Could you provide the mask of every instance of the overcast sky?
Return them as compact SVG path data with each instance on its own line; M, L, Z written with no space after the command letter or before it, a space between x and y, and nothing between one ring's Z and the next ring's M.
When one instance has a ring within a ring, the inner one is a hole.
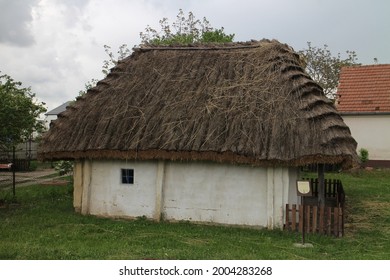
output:
M247 41L253 39L276 39L291 46L298 51L307 47L307 42L311 42L313 46L323 47L326 43L334 55L340 52L343 58L346 50L356 51L359 64L374 64L374 57L382 64L390 64L390 0L384 0L186 0L35 0L0 0L0 74L8 74L16 80L22 82L24 87L31 87L38 100L46 103L47 109L51 110L69 100L74 100L87 81L104 78L101 71L104 60L108 58L102 46L109 45L115 53L121 44L127 44L130 48L140 43L139 33L145 30L147 25L158 29L160 19L167 17L172 23L181 7L186 15L191 10L198 19L206 17L214 28L224 27L227 34L235 33L235 41Z

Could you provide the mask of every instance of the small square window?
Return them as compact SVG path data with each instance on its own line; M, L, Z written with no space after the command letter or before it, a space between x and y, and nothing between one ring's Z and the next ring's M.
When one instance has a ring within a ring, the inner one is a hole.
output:
M134 169L121 169L121 180L123 184L134 184Z

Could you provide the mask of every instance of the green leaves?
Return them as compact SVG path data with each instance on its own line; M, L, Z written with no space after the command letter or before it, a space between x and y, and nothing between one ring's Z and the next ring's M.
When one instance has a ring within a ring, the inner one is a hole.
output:
M218 42L222 43L227 42L232 42L234 38L234 34L232 34L228 35L224 33L224 29L223 27L220 29L216 29L212 31L207 31L203 33L202 34L202 42L208 43L211 42Z
M232 42L234 38L234 34L225 34L223 26L219 29L215 29L211 27L209 21L204 17L202 20L196 19L193 13L189 12L187 18L182 9L180 9L175 21L171 25L168 20L168 18L164 18L159 21L160 27L160 32L148 25L144 32L140 32L141 45L186 45L194 43L219 43ZM132 53L125 43L119 47L119 49L116 56L112 51L110 45L104 45L105 51L109 58L103 61L102 72L106 77L112 68L117 65L118 61L123 59ZM84 90L79 90L79 96L83 96L86 92L97 84L98 80L96 79L92 79L85 84Z
M56 171L60 173L60 175L62 175L71 174L73 170L73 162L69 161L68 161L60 160L62 161L57 162L54 167Z
M40 114L46 112L46 110L43 103L38 103L35 99L35 94L32 93L30 88L23 88L21 82L15 82L9 75L0 75L0 124L1 122L0 131L0 146L6 147L10 147L19 143L31 136L34 131L42 131L45 126L37 120Z
M225 34L223 26L219 29L215 29L211 27L209 21L204 17L202 21L196 18L192 12L188 12L188 17L185 16L183 10L180 9L175 22L170 25L166 17L159 21L160 25L160 32L148 26L146 27L145 32L141 32L140 35L142 41L141 44L146 45L167 45L180 44L203 43L217 43L232 42L234 38L234 34Z
M323 48L317 47L313 47L309 41L308 44L308 48L303 50L299 51L299 53L303 58L306 70L313 80L315 81L323 88L325 95L331 99L335 99L339 78L341 67L354 65L358 64L357 61L357 56L355 51L346 51L347 57L343 59L339 53L334 57L328 48L328 45L325 44Z
M367 149L363 148L362 148L360 149L359 150L359 158L361 162L362 164L363 162L363 164L369 160L369 153Z

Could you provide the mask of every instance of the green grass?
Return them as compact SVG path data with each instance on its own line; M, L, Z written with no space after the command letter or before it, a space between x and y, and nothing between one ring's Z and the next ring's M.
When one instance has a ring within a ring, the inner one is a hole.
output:
M238 259L242 260L251 259L303 260L338 259L354 260L359 259L390 259L390 171L372 171L353 174L343 173L329 175L333 178L341 178L347 195L346 237L338 238L309 234L306 238L307 242L314 244L313 248L297 248L292 245L302 240L300 234L276 230L272 231L233 227L198 225L185 222L175 223L162 222L158 223L141 218L133 221L107 219L81 215L74 212L72 205L72 186L33 186L17 189L17 197L18 205L8 204L4 208L4 202L10 202L12 197L8 191L0 191L0 198L3 202L3 208L0 208L0 259L90 259L94 260L113 259Z

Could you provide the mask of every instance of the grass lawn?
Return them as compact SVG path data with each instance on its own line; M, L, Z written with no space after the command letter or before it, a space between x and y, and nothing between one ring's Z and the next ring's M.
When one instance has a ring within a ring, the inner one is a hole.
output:
M156 223L141 218L133 221L107 219L81 215L74 212L72 205L72 186L44 186L36 185L17 189L17 201L19 205L5 207L4 203L9 201L12 194L10 190L0 190L0 200L4 202L0 208L0 259L46 259L77 259L101 260L112 259L183 259L187 260L206 259L239 259L300 260L343 259L347 260L370 259L390 259L390 171L363 171L354 174L346 173L328 174L329 178L338 178L342 180L346 194L347 215L346 220L345 237L339 238L308 234L305 241L314 245L313 248L297 248L292 245L301 241L301 234L277 230L273 231L233 227L198 225L185 222L177 223Z

